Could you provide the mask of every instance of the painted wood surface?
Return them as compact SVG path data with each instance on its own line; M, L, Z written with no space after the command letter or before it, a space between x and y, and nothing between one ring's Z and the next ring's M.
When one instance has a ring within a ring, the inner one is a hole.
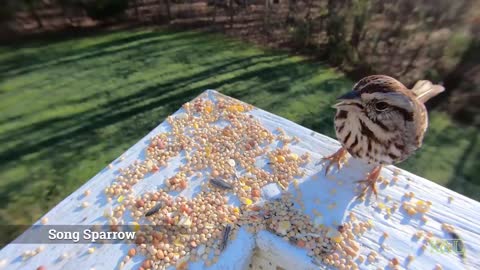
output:
M398 258L401 268L418 269L433 269L437 263L445 269L480 269L480 203L434 183L428 180L392 166L385 167L380 175L390 183L378 185L379 197L361 202L355 199L355 181L361 180L372 167L352 158L339 172L335 167L329 175L325 177L324 166L318 163L323 157L336 151L340 145L336 140L310 130L283 118L259 109L253 109L250 113L272 132L279 126L290 136L297 136L301 141L290 146L291 150L300 155L309 151L313 160L305 167L306 175L298 181L306 212L314 219L314 210L322 213L325 224L331 226L344 222L351 211L360 220L371 220L374 226L359 239L362 254L366 256L373 250L379 255L374 263L362 263L360 269L385 269L392 257ZM11 243L0 250L0 269L35 269L42 264L47 269L117 269L132 244L42 244L38 243L26 244ZM49 225L73 225L106 224L106 220L102 216L105 209L116 204L107 202L103 190L111 184L119 168L125 167L139 159L144 159L144 151L152 136L169 130L168 122L163 122L113 162L76 191L66 198L45 215ZM237 238L231 242L220 258L219 262L208 269L248 269L253 254L260 254L264 263L270 259L272 269L278 265L286 269L315 269L320 267L311 263L306 251L290 245L282 239L266 231L253 235L241 229ZM443 223L451 224L462 238L466 248L466 255L464 259L454 252L442 252L429 247L425 250L421 249L423 241L415 239L414 234L420 230L431 232L435 238L446 239L451 238L442 228ZM166 169L135 185L134 196L156 189L164 180L175 174L175 169L181 165L181 159L174 159ZM418 199L431 202L431 207L423 219L419 214L411 216L402 209L402 203L407 200L414 201ZM264 198L269 199L278 195L278 188L268 184L262 191ZM136 256L122 269L137 269L143 260L142 256ZM34 250L40 246L44 248L42 252L26 260L21 259L25 250ZM382 209L396 202L400 208L388 217ZM181 194L190 197L195 195L197 185L191 185ZM214 100L219 93L209 89L200 96ZM190 269L207 269L199 261L190 265ZM403 196L410 191L415 195L412 200ZM415 259L407 264L407 255L412 255ZM89 197L84 195L85 190L91 190ZM89 206L84 208L80 205L88 201ZM296 193L291 185L288 191ZM32 227L24 236L32 232ZM182 108L173 115L181 113ZM383 238L385 232L390 236ZM94 246L94 252L88 252ZM35 225L41 225L40 220Z

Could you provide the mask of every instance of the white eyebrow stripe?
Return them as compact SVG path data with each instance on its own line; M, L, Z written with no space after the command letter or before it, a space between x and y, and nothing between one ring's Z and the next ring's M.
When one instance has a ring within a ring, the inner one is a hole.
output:
M397 107L402 108L410 112L412 112L414 107L411 100L408 97L401 93L393 92L384 93L382 92L378 92L374 93L366 93L362 94L362 99L364 99L367 101L375 99L385 102L393 106Z

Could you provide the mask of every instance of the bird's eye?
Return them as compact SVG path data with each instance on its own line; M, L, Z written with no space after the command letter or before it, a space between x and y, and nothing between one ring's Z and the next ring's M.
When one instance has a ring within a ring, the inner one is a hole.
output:
M388 108L388 104L385 102L379 102L375 103L375 109L378 111L384 111Z

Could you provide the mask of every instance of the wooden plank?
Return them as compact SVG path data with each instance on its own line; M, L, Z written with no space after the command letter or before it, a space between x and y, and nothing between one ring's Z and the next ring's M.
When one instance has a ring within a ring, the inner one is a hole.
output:
M340 146L337 141L307 129L285 119L259 109L249 112L262 123L268 130L273 131L280 126L290 136L296 136L301 139L299 143L290 145L290 149L299 155L309 151L313 160L305 167L306 175L298 181L306 213L313 218L316 211L322 213L325 224L331 226L345 222L349 213L353 211L359 220L372 220L374 227L357 240L362 244L360 251L365 257L373 250L379 254L375 263L360 263L360 269L369 269L384 268L393 257L398 258L401 268L407 268L405 258L410 254L416 258L407 266L411 269L433 269L437 263L442 265L444 269L480 269L480 258L473 254L480 254L480 203L438 185L428 180L391 166L384 168L380 174L391 182L387 185L379 185L379 198L361 203L355 199L355 181L360 179L372 168L360 161L351 159L341 171L333 170L329 176L325 177L322 165L315 165L324 156L332 153ZM116 269L131 246L127 244L110 245L90 244L47 244L43 252L27 260L22 260L21 255L26 250L33 250L41 244L9 244L0 251L0 265L7 269L34 269L42 264L48 269ZM103 224L107 221L101 217L105 209L110 206L103 193L104 188L111 184L119 168L125 167L137 160L145 158L143 152L151 137L159 133L169 131L169 124L163 122L121 156L112 162L113 169L105 168L89 181L46 214L50 224ZM280 266L286 269L298 269L294 266L303 265L305 269L314 269L316 266L308 262L305 250L292 247L281 239L268 232L262 232L255 238L242 229L238 236L221 256L220 262L208 269L246 269L256 243L263 257L272 260L272 267ZM466 258L462 260L456 253L442 253L428 248L423 252L421 248L422 242L411 238L419 230L425 230L440 238L449 238L442 229L442 223L452 224L463 239L467 250ZM179 159L174 159L162 173L148 176L148 181L142 181L135 185L133 194L137 195L153 190L167 178L174 175L176 170L183 162ZM412 200L420 199L431 202L431 210L426 214L427 222L422 222L420 215L410 217L401 207L402 203L408 199L403 195L407 192L412 192L416 195ZM390 206L396 202L399 208L387 218L384 210L379 211L377 207ZM142 261L142 256L136 256L123 269L137 269ZM194 196L197 185L193 184L182 195L189 197ZM218 93L210 90L202 95L213 100ZM267 198L273 196L269 186L262 192ZM203 269L202 263L195 263L189 269ZM88 201L91 205L85 209L80 206L83 201ZM91 194L85 198L83 194L85 190L91 190ZM87 253L90 247L97 247L92 254ZM390 236L384 240L382 236L385 231ZM62 259L62 254L68 255L67 259ZM289 191L296 193L291 185ZM183 112L181 108L174 115Z

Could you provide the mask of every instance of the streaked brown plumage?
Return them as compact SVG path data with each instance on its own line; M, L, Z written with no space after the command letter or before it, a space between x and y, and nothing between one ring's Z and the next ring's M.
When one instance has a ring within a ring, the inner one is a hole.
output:
M379 175L381 166L393 164L403 161L421 147L424 135L428 125L428 117L424 102L443 91L443 87L424 80L420 81L410 90L398 81L391 77L383 75L372 75L364 78L354 85L353 91L339 98L340 102L334 106L337 110L334 122L337 137L343 147L330 157L324 158L330 161L326 169L327 174L333 162L340 166L347 152L353 156L376 166L365 180L359 181L367 184L361 194L362 197L370 187L376 195L375 182Z

